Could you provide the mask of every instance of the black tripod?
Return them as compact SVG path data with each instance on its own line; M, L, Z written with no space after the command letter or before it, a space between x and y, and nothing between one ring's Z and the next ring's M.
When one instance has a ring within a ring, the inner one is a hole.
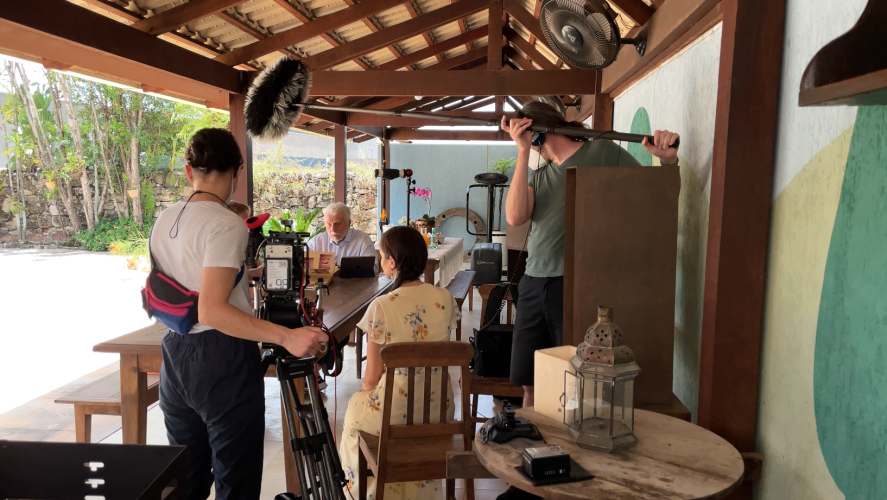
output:
M277 377L280 383L286 421L290 437L290 446L295 458L301 494L297 496L292 493L283 493L276 496L274 500L345 500L343 486L347 484L329 424L327 412L317 389L316 366L316 357L298 358L289 354L283 347L273 344L263 344L263 347L271 349L263 353L262 362L265 369L272 364L276 366ZM298 378L304 378L309 393L309 404L304 404L299 400L294 381ZM296 424L292 409L294 406L303 437L297 438Z

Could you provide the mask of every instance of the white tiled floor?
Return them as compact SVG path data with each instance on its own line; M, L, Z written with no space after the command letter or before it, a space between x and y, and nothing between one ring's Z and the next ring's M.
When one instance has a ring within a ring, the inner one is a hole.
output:
M275 495L286 491L282 431L281 407L279 401L279 386L277 380L265 378L266 420L264 466L261 500L272 500ZM335 424L337 441L341 437L342 425L348 400L361 386L361 380L356 377L355 348L345 347L344 372L334 380L329 378L327 388L324 392L324 401L331 418L336 415L330 426ZM147 426L147 444L168 445L161 409L156 405L148 411ZM504 482L496 480L477 480L475 484L476 500L493 500L508 487ZM475 293L475 310L469 313L467 299L463 309L463 340L466 340L472 329L478 325L479 319L480 297ZM478 405L478 415L489 417L494 413L494 400L489 396L481 396ZM101 442L106 443L122 443L122 431L116 431ZM458 392L458 373L452 372L454 388ZM457 498L462 498L463 490L461 481L457 485ZM457 417L461 415L461 408L457 407ZM214 500L214 494L209 499Z

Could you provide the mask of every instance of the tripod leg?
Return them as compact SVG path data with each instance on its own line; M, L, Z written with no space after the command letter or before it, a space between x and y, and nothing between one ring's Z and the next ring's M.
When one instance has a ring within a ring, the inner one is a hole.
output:
M344 473L342 469L332 432L330 428L326 409L312 380L316 375L310 374L306 379L309 383L308 390L314 416L314 423L318 431L326 437L323 444L322 455L324 466L324 478L330 485L331 498L344 500L344 492L342 486L344 482Z
M308 474L308 483L311 489L311 496L316 500L320 500L318 478L318 473L315 460L313 456L308 456L304 450L300 450L300 458L302 463L296 465L307 468ZM316 433L311 424L311 419L302 417L303 410L303 406L295 396L295 385L293 380L287 380L287 386L294 400L296 411L299 416L300 425L303 431L303 435L307 438L312 436ZM310 378L305 378L306 382L310 388L313 382ZM303 498L308 498L307 494L303 491Z
M328 415L325 406L319 401L320 397L315 388L309 386L309 395L312 401L312 407L315 417L315 422L320 430L327 438L324 444L324 460L326 465L326 469L332 473L331 481L335 484L339 486L343 485L345 481L344 474L335 441L335 437L329 423ZM341 496L344 498L344 491ZM317 400L317 404L313 403Z
M295 441L297 438L297 432L293 415L293 401L295 393L291 391L289 385L291 381L280 380L281 390L281 396L283 401L285 418L290 440L289 447L290 445L294 458L296 471L299 483L300 493L303 498L308 498L308 493L306 490L308 486L302 464L302 452L296 448ZM277 369L282 369L279 365ZM295 402L298 403L298 398Z

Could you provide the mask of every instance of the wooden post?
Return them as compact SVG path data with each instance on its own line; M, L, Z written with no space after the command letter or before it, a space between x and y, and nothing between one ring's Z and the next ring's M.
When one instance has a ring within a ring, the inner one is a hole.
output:
M487 70L502 70L502 51L503 39L502 32L504 21L503 5L502 0L490 0L488 28L488 49Z
M724 437L741 452L754 451L757 422L766 261L768 248L773 175L786 0L722 0L723 25L715 125L701 348L698 424ZM746 483L729 498L751 498L751 483Z
M335 149L334 186L334 201L338 202L345 203L346 199L347 152L347 126L337 126L334 129Z
M387 129L385 133L386 138L382 140L381 146L382 160L382 168L385 169L391 168L391 157L390 142L387 138ZM390 186L385 181L381 181L382 183L383 197L381 206L384 208L390 219L391 215L390 206ZM379 237L381 237L380 233Z
M599 130L611 130L613 125L613 109L614 105L613 100L610 95L601 92L602 72L598 71L596 78L594 98L592 113L592 128Z
M232 198L234 200L245 204L253 209L253 177L252 144L251 140L246 131L244 108L245 102L245 94L231 94L229 98L230 118L229 129L234 136L239 146L244 159L244 167L239 176L236 190Z

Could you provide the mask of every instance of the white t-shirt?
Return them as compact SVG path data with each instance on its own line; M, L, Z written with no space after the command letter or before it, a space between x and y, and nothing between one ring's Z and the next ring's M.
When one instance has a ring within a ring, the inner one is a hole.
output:
M173 227L179 214L185 206L185 202L180 202L163 211L155 223L150 240L152 256L161 270L191 291L199 292L203 267L227 267L239 270L244 263L248 232L245 222L228 208L215 201L191 201L178 221L178 233ZM228 302L248 314L254 314L248 298L249 289L247 277L243 276L231 292ZM212 329L199 323L192 327L191 334Z

